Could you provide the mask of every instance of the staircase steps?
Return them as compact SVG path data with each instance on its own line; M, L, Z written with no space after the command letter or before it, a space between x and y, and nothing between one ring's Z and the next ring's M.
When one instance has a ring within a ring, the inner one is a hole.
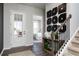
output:
M78 38L79 40L79 34L78 32L75 36L75 38Z
M69 52L69 50L66 50L63 55L64 56L75 56Z
M78 31L75 36L75 37L79 37L79 31Z
M79 45L79 40L75 39L74 39L70 42L73 44Z
M79 47L75 47L74 45L70 44L67 49L68 49L68 51L74 55L79 56Z
M79 31L77 31L76 35L74 37L68 45L66 50L64 51L63 56L79 56Z

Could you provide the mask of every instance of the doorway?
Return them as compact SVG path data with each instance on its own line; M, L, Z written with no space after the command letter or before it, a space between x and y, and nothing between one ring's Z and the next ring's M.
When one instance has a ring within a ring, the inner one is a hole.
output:
M34 54L39 56L40 55L45 55L45 52L43 50L43 43L42 45L43 41L43 38L42 40L43 34L43 17L41 16L34 15L33 18L33 52L36 53Z
M43 30L43 20L42 16L40 16L34 15L33 18L33 42L41 42L42 44L42 40Z

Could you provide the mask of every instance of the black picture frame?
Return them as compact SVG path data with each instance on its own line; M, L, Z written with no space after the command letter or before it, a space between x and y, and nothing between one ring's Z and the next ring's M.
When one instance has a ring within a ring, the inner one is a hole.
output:
M47 21L47 25L51 24L51 18L48 18Z
M59 30L59 33L64 33L66 30L66 25L64 23L63 27Z
M47 32L50 32L52 28L51 24L50 26L49 24L47 27Z
M59 17L59 23L63 23L66 19L66 13L62 13L64 14L60 14Z
M58 6L58 14L60 14L67 11L65 10L67 9L66 6L68 4L64 3Z
M52 9L51 14L53 16L57 14L57 7L56 7Z
M51 10L47 11L47 18L50 17L51 17Z
M57 16L52 17L52 20L51 20L53 24L55 24L59 21L58 20Z
M57 25L53 25L52 27L52 31L55 32L57 30L58 26Z

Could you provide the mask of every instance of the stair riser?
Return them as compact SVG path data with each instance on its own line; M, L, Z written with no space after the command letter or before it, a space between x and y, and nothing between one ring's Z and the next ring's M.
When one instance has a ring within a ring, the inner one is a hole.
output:
M79 34L79 31L78 32Z
M74 39L79 41L79 38L76 38Z
M79 56L79 42L78 44L79 40L79 31L78 31L72 40L69 44L66 50L67 51L63 53L63 56L70 56L74 55L75 56ZM74 41L75 40L77 41Z
M73 54L69 53L69 52L68 48L63 55L64 56L75 56Z
M75 36L75 38L79 39L79 36Z
M72 50L68 48L68 52L75 56L79 56L79 52L75 51Z
M72 45L78 48L79 48L79 43L72 42Z

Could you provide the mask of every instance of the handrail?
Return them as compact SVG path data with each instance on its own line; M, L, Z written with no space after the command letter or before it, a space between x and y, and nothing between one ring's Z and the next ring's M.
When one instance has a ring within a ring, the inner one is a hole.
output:
M61 25L55 32L56 34L64 24L69 20L70 20L70 19L72 16L70 13L68 17ZM69 41L68 40L66 41L65 42L57 52L56 55L57 57L58 55L60 52L60 50L61 52L64 45L65 47L65 43ZM54 38L55 40L55 37Z
M55 33L59 33L58 32L65 23L69 20L71 20L69 19L73 16L70 14L69 15L66 19L60 26L56 31L51 33L51 36L54 41L55 39ZM60 47L56 54L57 56L58 52L61 52L59 50L63 47Z
M70 39L66 40L66 41L63 45L61 49L60 47L60 49L56 55L57 56L63 56L64 51L65 51L72 40L76 34L79 30L79 27L78 27ZM64 46L65 46L65 47L64 48Z
M57 33L64 24L69 20L70 20L70 19L72 16L70 13L68 17L61 25L54 33Z

